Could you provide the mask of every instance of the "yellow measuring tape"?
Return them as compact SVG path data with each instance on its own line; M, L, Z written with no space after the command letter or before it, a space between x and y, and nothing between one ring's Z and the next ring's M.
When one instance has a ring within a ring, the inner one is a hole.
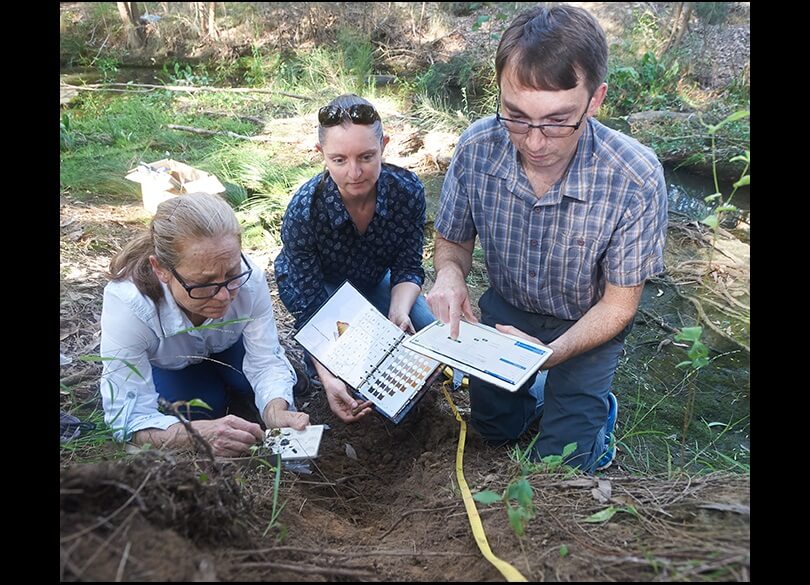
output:
M466 425L455 406L447 390L447 385L451 382L445 381L441 386L446 400L460 425L460 430L456 458L456 473L459 486L475 540L484 557L510 582L527 582L527 580L520 572L507 562L494 555L490 548L472 496L463 474L463 456L466 437Z

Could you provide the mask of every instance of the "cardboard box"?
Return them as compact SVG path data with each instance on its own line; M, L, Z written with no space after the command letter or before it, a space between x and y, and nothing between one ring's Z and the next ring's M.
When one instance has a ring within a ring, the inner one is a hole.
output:
M202 192L217 194L225 192L225 188L215 176L180 162L169 159L164 159L151 163L142 163L127 174L125 178L141 184L143 207L153 215L160 203L171 198L189 193Z

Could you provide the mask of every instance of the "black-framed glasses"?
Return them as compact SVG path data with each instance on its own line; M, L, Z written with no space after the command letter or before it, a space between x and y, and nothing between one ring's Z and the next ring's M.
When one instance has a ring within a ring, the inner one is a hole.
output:
M171 272L192 299L205 299L213 297L224 287L229 291L233 291L241 287L247 282L251 275L253 270L249 265L243 254L240 252L241 260L250 268L246 271L220 283L211 283L203 285L195 285L191 286L186 283L172 267Z
M381 119L379 115L373 106L366 104L356 104L345 108L334 105L328 105L321 108L318 113L318 120L321 126L329 127L341 124L344 119L349 119L353 124L370 125Z
M527 122L506 118L500 115L499 111L500 103L500 95L499 93L496 111L496 118L503 127L508 131L515 134L528 134L531 128L535 128L539 129L543 135L549 138L563 138L571 136L581 125L590 105L591 97L589 97L585 110L579 120L576 124L531 124Z

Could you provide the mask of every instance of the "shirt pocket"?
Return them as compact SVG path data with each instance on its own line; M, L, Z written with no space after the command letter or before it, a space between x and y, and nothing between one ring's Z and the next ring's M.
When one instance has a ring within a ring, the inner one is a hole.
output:
M599 268L597 264L599 251L598 242L595 238L580 234L572 233L561 233L549 256L547 273L551 282L556 283L569 306L574 304L581 313L590 308L595 295L597 278Z

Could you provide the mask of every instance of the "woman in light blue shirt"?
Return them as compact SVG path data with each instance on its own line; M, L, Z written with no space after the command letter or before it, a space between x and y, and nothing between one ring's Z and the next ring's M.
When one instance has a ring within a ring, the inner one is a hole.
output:
M110 262L111 282L105 287L101 323L101 353L103 360L101 387L105 418L117 440L180 448L191 444L188 434L176 418L158 411L158 396L171 402L201 399L212 408L193 407L190 411L191 425L208 441L217 456L235 456L264 438L260 425L227 413L231 397L237 394L252 396L266 426L303 429L309 422L308 414L295 412L292 390L297 378L279 343L270 295L263 270L241 252L241 228L230 206L218 195L196 193L173 198L160 204L148 230L134 239Z

